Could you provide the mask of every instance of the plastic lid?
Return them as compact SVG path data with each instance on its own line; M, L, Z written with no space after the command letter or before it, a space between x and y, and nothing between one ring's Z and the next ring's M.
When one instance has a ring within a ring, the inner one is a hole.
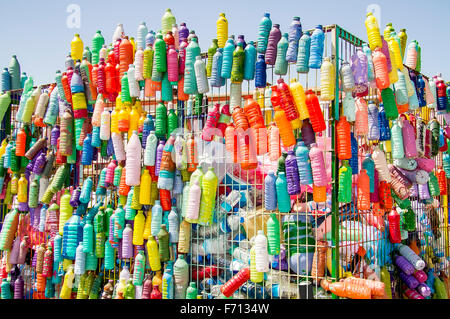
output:
M299 21L300 21L300 17L296 16L292 18L294 19L292 20Z
M221 13L218 15L225 17L225 13Z
M316 29L321 29L322 31L323 27L322 25L318 25L317 24Z
M279 29L280 27L280 25L278 24L274 24L273 27Z
M264 16L269 18L270 17L270 13L264 13Z

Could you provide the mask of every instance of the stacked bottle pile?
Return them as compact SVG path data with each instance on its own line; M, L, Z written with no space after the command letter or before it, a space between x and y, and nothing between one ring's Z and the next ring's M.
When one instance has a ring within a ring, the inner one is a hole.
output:
M390 24L381 37L377 20L369 13L366 19L369 42L356 50L350 61L338 62L324 55L324 27L318 24L312 32L303 32L300 18L295 16L284 34L278 24L273 24L267 12L259 23L257 43L228 34L228 20L222 12L217 22L217 39L213 39L204 62L196 33L181 22L179 26L169 8L162 17L160 32L154 32L141 22L135 38L127 36L119 23L108 46L100 30L95 33L90 47L85 47L78 33L72 41L63 72L56 71L55 83L43 89L21 72L16 56L2 73L2 94L0 98L0 121L11 103L11 90L23 89L11 136L0 145L0 188L4 193L3 203L8 207L0 234L2 257L0 266L1 298L122 299L247 298L283 298L297 295L298 286L277 277L294 273L311 281L340 297L361 299L393 297L390 269L399 268L396 280L407 298L444 298L439 274L446 266L445 256L425 246L441 236L435 227L438 207L445 207L450 169L449 130L441 115L450 109L445 82L438 76L428 79L420 74L421 48L416 40L407 45L405 30L397 34ZM198 154L209 143L223 144L236 171L247 173L247 186L234 188L212 166L198 159L209 154ZM333 200L337 209L354 211L356 218L339 217L339 247L342 257L337 265L341 278L345 269L352 277L332 283L332 240L330 215ZM230 79L230 95L227 103L207 105L211 91L226 86ZM319 69L321 86L312 91L301 84L300 75ZM334 103L343 98L339 119L324 118L324 107ZM265 220L252 231L248 228L250 212L262 210ZM256 89L253 97L242 97L243 80L254 81ZM183 121L206 115L201 133ZM299 76L288 83L283 79L292 63ZM143 100L157 99L154 115L146 112ZM333 156L340 170L332 182L329 161ZM267 84L267 67L280 76L276 84ZM334 126L334 155L326 142ZM259 175L261 187L254 187L248 176ZM273 121L267 120L265 108L273 109ZM413 235L417 237L420 248L413 252ZM368 100L369 92L376 92L379 98ZM441 164L437 166L435 158L443 153ZM273 170L263 170L268 161ZM352 263L359 257L358 269ZM336 83L336 71L340 76L340 83Z

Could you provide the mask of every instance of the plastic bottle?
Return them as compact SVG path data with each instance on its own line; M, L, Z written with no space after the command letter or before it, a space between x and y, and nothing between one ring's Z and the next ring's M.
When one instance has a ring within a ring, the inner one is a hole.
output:
M272 27L272 22L270 18L270 14L269 13L265 13L259 24L259 28L257 45L257 49L258 53L262 53L263 54L266 52L269 34Z
M220 13L219 18L217 21L217 34L218 46L219 48L223 48L228 38L228 22L225 16L225 13Z
M395 208L388 214L389 230L389 238L392 244L393 243L401 243L400 219L400 215L398 213Z
M368 137L369 140L379 140L380 138L379 116L379 113L378 108L374 102L373 101L369 101L368 110L368 122L369 126Z
M330 58L326 57L322 64L320 74L321 72L321 101L330 101L334 100L335 94L335 72L334 65L330 62Z
M368 107L366 102L363 98L359 97L358 97L355 104L356 108L354 131L357 136L365 136L367 135L369 130L368 125Z
M417 157L417 149L415 139L415 134L414 129L410 122L409 121L405 119L402 124L402 128L403 144L405 156L409 158L413 158Z
M372 12L368 12L367 15L365 22L368 38L370 47L373 52L376 48L381 48L382 44L380 35L380 31L377 19L373 16Z
M351 148L350 129L351 131L350 125L347 121L345 116L341 116L339 121L336 126L337 134L337 148L338 158L341 160L350 159L352 155L351 154Z
M80 62L83 58L83 50L84 46L79 34L75 34L75 35L71 42L71 56L73 60L80 60Z
M222 78L227 79L231 78L231 74L233 62L233 54L236 48L234 44L234 42L232 38L228 39L223 49L223 56L222 61L221 76Z
M186 295L186 292L189 280L189 266L184 257L184 255L179 255L174 265L173 270L174 292L175 290L174 297L176 299L185 299Z
M243 78L246 80L251 80L255 79L255 65L257 57L257 51L256 49L253 41L249 41L249 42L245 47L244 51L245 55L244 60L244 74ZM261 69L260 70L260 75L259 73L260 78L259 81L261 84L261 76L263 75ZM265 65L260 64L259 68L260 68L264 68L265 71Z
M279 172L278 175L276 182L276 190L278 206L278 210L282 213L286 213L290 212L291 208L291 204L290 197L287 191L287 187L286 174L283 172Z
M164 35L165 34L172 29L172 25L176 23L176 20L170 9L166 9L166 11L162 17L161 20L161 31Z
M133 46L129 40L127 36L125 36L121 41L119 47L119 66L120 76L122 77L127 70L128 70L128 66L133 63L134 54L133 51Z
M206 68L205 64L202 59L200 55L196 56L196 60L194 66L198 93L203 94L209 92L209 84L207 78Z
M277 126L279 130L279 134L283 143L284 147L289 147L294 145L295 143L295 137L292 130L291 122L287 119L285 111L279 107L275 107L275 114L274 119Z
M312 174L313 176L314 185L321 187L326 186L327 184L327 177L325 167L323 151L318 147L316 143L313 143L310 150L309 155L311 163Z
M288 187L288 191L289 195L296 195L300 194L300 181L299 172L297 164L297 159L295 155L294 151L288 151L288 156L286 157L285 164L286 178Z
M269 171L265 179L265 184L264 191L265 189L264 198L264 205L266 210L276 210L277 208L276 186L276 177L273 171Z
M369 210L370 208L370 179L365 169L362 169L359 174L357 184L357 204L358 210Z
M350 166L349 165L347 160L344 160L339 170L339 182L338 195L338 199L340 203L350 203L352 198L352 171Z
M268 248L267 239L265 235L263 230L259 230L254 242L255 252L255 257L256 271L261 272L265 272L269 271L269 263Z
M311 90L307 90L305 94L306 94L306 105L308 109L309 116L313 129L315 133L321 132L325 130L325 123L322 111L319 102L317 95Z
M280 40L282 36L280 29L280 25L278 24L273 24L273 26L269 34L267 44L267 48L265 53L266 55L265 56L266 64L270 65L274 65L276 60L277 52L277 45Z
M288 34L284 33L279 41L277 45L276 57L274 69L274 73L277 75L285 75L287 74L288 62L286 59L286 55L288 48L289 44L288 39Z
M317 25L311 36L310 53L309 64L309 68L314 69L320 69L321 67L324 48L324 40L325 36L324 34L322 25Z
M376 48L373 54L373 60L376 82L377 87L380 91L381 90L388 88L390 84L388 68L387 67L387 61L386 56L382 53L381 48Z
M223 59L223 50L222 48L218 48L215 53L213 57L211 69L210 83L212 87L220 87L224 85L224 80L221 76Z
M415 70L417 65L418 53L417 51L415 42L413 40L408 46L407 54L405 62L405 65L411 69Z
M221 286L220 290L225 297L229 297L233 295L233 293L241 287L244 283L250 279L250 277L251 271L249 267L244 267L246 268L243 268L235 275L222 286Z
M402 129L399 125L398 121L394 119L391 130L392 137L391 141L392 145L392 157L395 159L399 159L404 158L405 154L404 152L403 141Z

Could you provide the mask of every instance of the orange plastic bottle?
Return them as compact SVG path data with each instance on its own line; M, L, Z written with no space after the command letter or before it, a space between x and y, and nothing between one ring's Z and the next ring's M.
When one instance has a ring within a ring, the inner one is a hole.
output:
M37 292L45 293L46 281L46 277L45 277L38 273L37 275L36 284Z
M337 148L338 158L341 160L346 160L351 159L352 155L351 148L351 130L350 125L345 116L341 116L336 126L337 136Z
M370 179L365 169L362 169L358 177L357 184L357 206L358 210L369 210L370 208Z
M118 115L118 128L120 132L128 132L129 128L130 115L127 107L125 105L121 110Z
M198 157L196 141L195 140L193 134L191 134L187 142L187 156L188 160L187 171L190 172L194 172L196 169L198 165Z
M367 102L361 97L357 98L356 99L355 104L356 110L354 127L354 131L355 135L360 136L366 136L368 133L368 109Z
M280 108L282 107L276 107L275 110L274 120L279 130L279 134L284 147L289 147L295 145L296 140L292 129L291 123L287 118L285 112Z
M326 258L327 246L327 242L325 241L317 241L317 247L313 257L311 272L311 276L314 277L323 277L325 274Z
M313 184L313 201L317 203L321 203L326 202L327 197L326 188L328 187L324 186L317 186Z
M281 150L280 135L278 127L273 123L269 126L268 131L268 139L269 157L271 161L276 161L280 158L281 154Z
M254 131L255 136L256 140L256 149L257 155L263 155L267 153L267 130L264 122L264 118L259 104L252 98L248 98L244 107L244 112L247 117L250 126Z
M64 72L62 76L61 80L63 87L65 95L66 98L68 103L72 103L72 98L71 91L68 79L67 74Z
M247 134L242 134L239 138L239 143L240 159L239 159L242 170L249 170L254 169L258 166L257 155L256 157L255 136L253 129Z
M245 132L249 127L249 123L246 116L245 115L244 111L241 107L237 106L236 106L233 111L232 116L235 128L236 130L240 129L243 131L239 133L241 133Z
M15 155L18 156L25 156L26 148L26 138L27 138L25 130L22 127L17 134L16 139L16 150Z
M312 90L308 90L305 94L306 94L306 103L308 110L308 112L310 117L310 121L312 125L314 132L318 133L323 131L327 128L326 127L323 114L319 103L319 100L317 96Z
M387 60L386 56L382 53L381 48L376 48L373 54L373 62L376 81L377 89L382 90L388 88L390 84L389 74L387 64Z
M359 283L349 282L336 282L329 285L329 288L331 292L341 297L344 297L352 299L371 299L371 291L369 287L365 285Z
M178 91L178 100L183 101L187 101L189 99L189 95L185 93L183 89L180 89L184 87L184 76L182 76L178 83L177 87L179 88Z
M371 292L371 296L382 297L384 296L385 292L385 285L383 282L374 280L370 280L361 278L353 277L349 277L344 280L345 283L353 283L367 286L370 290Z
M92 72L92 80L94 81L92 81L95 87L98 87L98 71L99 65L97 64L96 63L93 67Z
M225 142L227 151L233 154L233 163L237 163L239 158L238 153L238 137L235 130L233 123L229 123L225 131Z
M129 40L127 36L125 36L122 40L119 47L119 65L120 77L121 79L123 75L128 69L130 64L133 64L133 46L131 42Z

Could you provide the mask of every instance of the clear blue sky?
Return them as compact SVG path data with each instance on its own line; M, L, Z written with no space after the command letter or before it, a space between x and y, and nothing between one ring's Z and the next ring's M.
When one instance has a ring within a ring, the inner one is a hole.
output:
M397 32L402 28L407 28L408 42L413 39L418 40L422 48L422 72L427 75L443 74L444 79L450 80L450 64L448 58L450 43L446 38L450 23L449 17L450 1L446 0L327 0L313 1L291 0L261 0L257 1L241 0L206 1L152 0L143 1L63 0L52 1L44 0L37 1L21 0L10 1L0 0L0 10L3 14L0 20L0 33L2 44L0 52L0 67L8 66L12 54L17 54L22 69L34 78L36 84L53 83L55 71L64 67L64 60L70 49L70 42L75 33L79 33L85 45L91 45L91 40L96 30L100 29L109 44L117 22L123 23L126 35L135 36L139 23L145 21L150 29L159 30L162 16L166 8L170 7L178 22L186 22L189 29L195 29L202 51L206 51L216 32L216 21L220 12L225 12L229 22L229 34L244 34L247 41L257 39L258 24L264 12L270 12L273 23L280 23L282 32L286 32L293 16L300 16L304 28L309 29L318 24L337 24L366 41L364 22L366 9L369 4L378 4L381 8L381 18L380 25L382 31L386 23L392 22ZM73 3L81 7L81 29L69 29L66 25L68 5Z

